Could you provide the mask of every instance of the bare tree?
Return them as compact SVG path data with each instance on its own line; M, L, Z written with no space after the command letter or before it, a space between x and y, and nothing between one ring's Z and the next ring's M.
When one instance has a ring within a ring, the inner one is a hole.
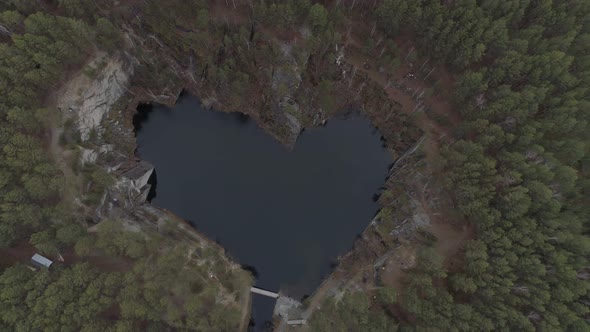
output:
M429 57L423 64L418 71L419 72L421 72L423 68L428 62L430 59Z
M537 313L533 311L532 311L528 314L527 318L531 319L529 320L537 321L541 320L542 317Z
M526 294L530 291L529 290L527 286L515 286L511 288L513 289L512 290L518 293L525 294Z
M392 107L391 106L388 114L385 120L386 121L388 121L393 114L394 112L394 108Z
M407 55L404 60L404 64L406 62L408 58L414 51L414 47L413 46Z
M580 279L585 280L589 280L590 278L590 269L583 269L585 270L578 271L577 274L577 278Z
M426 136L423 135L415 144L414 146L409 149L401 156L396 160L390 169L389 173L391 174L391 173L395 168L397 164L403 160L403 159L412 154L418 149L424 140Z
M0 34L10 35L13 33L10 30L3 25L0 24Z
M418 107L422 106L422 102L421 101L417 103L414 108L412 112L413 113L415 112Z
M352 82L355 76L357 70L356 66L353 66L353 70L352 74L350 78L349 84L349 88L352 84Z
M362 83L356 95L357 98L360 94L365 85L366 81Z
M424 81L428 78L435 69L434 67L426 76L423 80Z
M426 88L422 90L422 92L415 98L419 99L424 95Z

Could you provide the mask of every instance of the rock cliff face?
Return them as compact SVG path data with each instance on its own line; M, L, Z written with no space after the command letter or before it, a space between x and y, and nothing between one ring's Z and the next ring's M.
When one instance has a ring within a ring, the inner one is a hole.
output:
M87 140L91 131L99 126L105 114L111 107L124 93L133 71L132 66L125 66L122 60L115 60L108 63L102 74L98 77L83 95L82 102L78 109L78 123L82 141Z
M108 114L114 111L113 107L128 90L134 69L130 62L121 57L110 58L105 53L99 53L94 59L88 63L87 67L98 68L95 78L81 72L67 83L59 93L57 105L62 111L64 117L75 121L83 146L80 151L80 158L79 163L82 165L97 164L115 177L115 184L105 192L99 205L95 211L94 219L97 223L104 218L113 217L121 218L145 202L150 186L147 182L155 168L147 162L137 161L134 156L125 151L119 141L112 141L103 137L107 130L120 133L132 140L133 131L124 128L123 120L106 122L107 118L120 118L122 114Z
M86 67L93 68L101 68L95 78L81 73L73 79L58 93L60 97L57 103L58 107L63 111L66 117L74 117L78 126L82 141L88 141L90 134L94 129L98 132L102 131L100 125L105 115L117 101L126 91L134 71L134 67L122 58L109 58L105 53L99 53L94 60L89 63Z
M291 54L291 47L287 45L282 45L281 49L285 58L286 62L288 66L278 68L272 72L271 87L275 94L282 96L276 103L274 110L278 117L280 122L284 123L288 131L285 139L287 144L294 145L303 127L301 120L301 112L298 103L295 102L294 97L301 84L302 79L298 69L304 67L299 65Z

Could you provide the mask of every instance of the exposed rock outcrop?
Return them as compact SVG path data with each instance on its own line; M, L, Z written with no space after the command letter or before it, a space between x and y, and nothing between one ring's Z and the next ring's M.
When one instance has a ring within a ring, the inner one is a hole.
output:
M83 74L79 75L72 80L62 91L58 92L59 98L57 102L58 107L63 110L67 117L74 117L77 123L82 141L88 141L90 134L93 130L101 131L100 125L105 115L120 97L127 91L127 87L134 70L133 66L129 65L125 59L119 57L115 58L110 58L105 54L98 54L94 60L86 66L90 68L100 67L97 76L93 78Z
M77 111L78 113L78 124L82 140L87 140L91 131L99 126L105 114L118 99L122 96L126 89L130 77L132 73L132 67L124 65L123 61L119 60L115 60L108 63L103 72L93 83L85 93L82 99L82 103Z
M123 173L122 176L126 178L131 181L131 185L138 191L142 191L147 185L150 177L154 171L154 166L148 162L142 160L135 165L130 169Z
M81 165L89 164L90 163L91 164L96 162L100 156L104 155L113 150L113 145L109 144L106 144L94 149L84 148L81 149L80 161Z
M296 61L290 54L292 48L287 45L283 45L282 48L284 54L288 60L289 66L277 68L273 72L271 86L275 94L282 96L275 108L275 112L286 126L288 130L286 139L288 144L294 144L298 137L302 129L300 106L295 102L293 97L300 86L302 81L301 75L297 72L299 67Z

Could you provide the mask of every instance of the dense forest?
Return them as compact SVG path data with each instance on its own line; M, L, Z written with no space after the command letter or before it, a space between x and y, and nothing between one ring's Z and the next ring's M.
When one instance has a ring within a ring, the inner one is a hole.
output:
M45 330L49 331L162 330L189 328L199 330L234 331L240 325L242 307L234 307L233 300L251 281L245 271L229 269L218 249L204 246L196 249L177 242L177 235L171 230L138 233L127 231L119 220L103 220L94 233L87 233L87 228L93 225L75 203L65 199L67 188L64 176L49 148L53 128L60 125L61 118L58 110L51 106L52 94L58 90L72 72L80 70L89 57L97 51L112 52L121 45L121 34L109 20L96 14L98 1L11 1L0 5L0 272L0 331ZM113 177L97 165L79 165L75 159L70 166L84 179L87 191L81 194L82 204L91 208L100 200L106 187L113 183ZM36 251L53 259L66 259L55 264L50 270L32 271L27 267L31 253ZM80 147L79 133L60 138L60 143L74 150ZM22 260L13 261L13 253Z
M585 1L456 1L446 6L436 1L416 1L410 5L403 1L385 1L377 11L382 28L391 35L406 29L415 35L417 44L426 52L456 67L460 77L454 101L464 120L456 131L456 140L444 150L446 183L457 207L468 220L477 226L477 239L466 245L463 271L447 275L448 289L433 286L433 281L425 278L411 278L412 289L402 295L407 311L416 317L416 326L461 327L482 330L504 329L525 330L586 330L588 326L589 257L588 210L588 94L590 67L588 48L590 4ZM433 279L446 272L431 271ZM432 22L427 27L420 22Z
M337 109L336 73L319 65L324 62L334 63L333 47L346 35L346 20L358 18L377 23L374 28L391 40L401 36L411 39L420 53L450 70L456 79L451 102L462 120L441 150L440 180L461 222L475 225L476 239L469 241L460 254L461 266L450 271L428 246L420 250L415 267L403 279L403 289L380 288L373 294L348 292L341 300L330 299L309 323L315 331L355 330L362 331L425 330L560 330L583 331L589 330L590 250L589 230L588 89L590 85L590 3L586 1L518 0L481 1L473 0L442 1L438 0L326 1L319 3L293 1L250 1L241 8L249 22L293 32L306 25L308 36L291 52L298 63L308 62L306 74L313 87L305 96L329 113ZM73 249L81 257L91 257L100 251L128 268L108 273L86 261L35 274L22 266L0 266L0 329L98 330L111 326L122 330L179 328L233 330L239 317L214 302L219 289L206 282L200 283L166 272L184 264L172 248L166 255L158 251L158 243L168 243L162 234L150 234L151 242L125 231L114 221L105 222L94 236L86 233L87 222L60 199L64 189L59 170L46 150L51 125L55 125L56 111L46 107L49 92L54 90L97 49L115 53L123 46L121 31L132 28L139 34L153 34L143 48L132 52L141 64L133 81L165 86L174 74L154 67L170 68L170 63L150 53L162 43L172 52L175 61L192 70L205 92L223 96L229 109L242 107L246 100L264 90L265 100L248 100L259 108L263 118L274 116L267 100L285 94L288 87L272 89L268 79L276 70L289 68L279 45L261 37L248 22L237 27L223 18L215 17L206 1L146 1L129 8L114 6L111 1L54 1L12 0L0 7L0 248L26 241L44 253ZM94 190L103 191L110 177L96 168L83 169ZM219 271L228 278L223 287L234 293L245 276ZM391 41L383 58L392 66L401 63ZM173 305L176 294L198 294L193 302ZM194 265L189 273L206 277L209 271ZM162 283L179 285L173 291L159 287ZM150 273L147 264L155 264L162 273ZM367 49L376 43L367 37Z
M58 225L52 221L69 219L60 205L59 195L63 181L45 148L51 122L56 116L55 110L46 108L44 102L48 95L47 91L58 88L67 72L81 63L92 52L94 47L103 47L101 40L113 32L114 27L103 19L93 25L69 18L37 13L26 16L16 11L5 11L0 14L0 19L6 32L2 35L4 43L0 43L0 64L1 106L2 128L1 189L2 222L0 226L0 245L6 245L28 233L43 229L48 225Z
M589 266L590 242L588 236L588 126L589 46L590 27L587 19L590 12L590 3L583 1L419 1L385 0L373 12L381 29L390 37L406 33L413 36L420 51L452 67L458 78L453 100L463 119L461 125L454 129L454 140L442 150L444 184L456 207L467 221L476 225L477 237L464 247L462 269L449 272L429 253L408 275L399 296L378 300L375 310L382 310L397 318L399 327L445 330L559 330L586 331L589 327ZM316 317L314 324L320 330L328 331L342 323L329 315ZM352 319L362 321L362 330L381 330L366 313ZM398 302L405 314L389 311ZM347 313L341 312L337 317L347 322Z
M230 296L234 292L240 292L249 279L246 273L235 273L221 264L187 264L186 253L191 251L191 247L184 245L170 246L169 239L160 234L150 233L148 238L136 233L125 231L118 220L108 220L100 224L96 237L79 235L75 249L79 258L66 257L65 264L59 264L51 269L33 272L24 265L20 264L5 269L0 277L0 303L2 310L0 317L1 327L7 330L100 331L106 329L119 331L146 330L158 331L176 329L231 331L236 330L240 323L240 309L217 301L221 293ZM216 261L219 253L209 247L192 253L195 259ZM216 280L211 281L212 274Z

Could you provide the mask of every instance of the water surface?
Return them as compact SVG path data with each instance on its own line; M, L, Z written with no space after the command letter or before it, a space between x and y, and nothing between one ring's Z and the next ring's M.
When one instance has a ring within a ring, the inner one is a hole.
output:
M141 158L155 164L158 179L156 193L151 204L168 209L188 220L199 230L225 247L233 258L242 264L253 266L258 274L257 286L275 291L280 289L289 295L298 298L313 291L330 271L330 263L350 249L355 237L364 229L378 209L372 197L383 183L391 157L383 147L377 132L364 117L354 115L330 121L325 128L308 129L301 135L293 150L287 149L243 115L217 112L201 109L198 99L184 96L173 108L155 105L150 112L142 112L137 130L138 151ZM258 324L272 314L273 302L254 295L253 315Z

